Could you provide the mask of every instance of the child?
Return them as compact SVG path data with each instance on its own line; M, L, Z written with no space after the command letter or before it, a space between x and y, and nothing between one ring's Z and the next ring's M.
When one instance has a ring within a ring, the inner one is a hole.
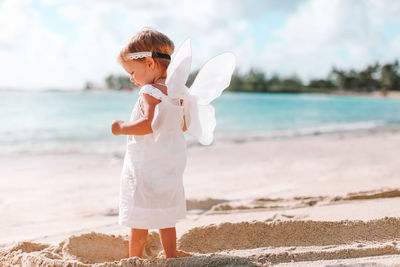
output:
M113 135L128 134L127 145L121 179L119 217L119 224L131 228L129 244L129 257L137 256L141 258L149 229L159 229L160 237L166 258L176 257L176 232L175 225L178 220L186 217L186 203L183 185L183 174L186 164L186 141L183 134L186 129L204 145L212 143L215 124L214 109L209 103L221 94L223 90L229 85L235 62L234 56L228 52L212 59L203 67L190 90L184 85L189 75L191 61L190 40L186 41L179 50L171 64L171 56L174 50L174 44L166 35L154 30L143 30L135 35L119 53L118 60L124 69L131 77L131 81L141 88L139 92L140 97L135 105L129 122L124 122L120 120L113 121L111 128Z
M165 85L166 71L170 61L170 56L174 50L174 44L167 36L154 30L144 30L135 35L120 52L118 59L125 71L131 75L131 81L141 88L139 98L134 108L129 123L118 120L112 123L112 134L117 135L123 134L128 135L127 149L122 173L119 224L132 228L130 236L129 249L129 257L137 256L141 257L147 237L148 229L159 229L160 236L166 258L176 257L176 235L175 224L177 219L185 218L186 212L186 205L182 179L183 172L186 164L186 145L183 133L186 129L185 125L167 142L153 142L151 123L153 119L156 105L160 103L167 95L167 89ZM139 53L135 59L129 59L125 55L143 51L157 52L157 55L142 57ZM183 109L179 108L181 115L180 121L184 124Z

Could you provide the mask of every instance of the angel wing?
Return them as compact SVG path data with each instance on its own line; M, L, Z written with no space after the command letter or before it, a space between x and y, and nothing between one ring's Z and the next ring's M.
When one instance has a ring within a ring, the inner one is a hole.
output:
M168 96L172 98L179 98L183 95L187 94L186 87L185 89L185 84L187 80L190 73L191 63L191 47L190 40L188 37L180 47L175 55L172 59L167 69L167 74L166 85L168 89Z
M211 59L202 67L197 76L195 80L190 88L190 94L198 96L199 100L199 104L203 105L208 104L216 98L220 96L223 90L229 86L232 74L234 70L235 66L235 56L231 53L223 53Z
M222 91L228 87L230 83L231 77L235 67L235 56L231 53L224 53L213 58L204 65L199 72L193 84L190 88L189 94L196 97L197 101L197 106L190 103L190 116L189 114L190 121L188 129L191 134L198 139L201 144L208 145L212 143L214 136L214 131L216 126L215 111L214 107L209 103L221 95ZM196 114L196 116L192 116L192 114Z
M185 119L188 130L191 135L198 139L201 144L208 145L213 141L214 131L216 126L215 111L214 107L209 103L221 95L222 91L228 87L231 79L231 76L235 67L235 56L231 53L224 53L213 58L206 63L200 70L193 84L189 90L185 85L190 72L191 58L191 50L190 39L187 39L181 46L172 60L167 70L167 78L166 83L168 90L168 96L172 98L183 98Z

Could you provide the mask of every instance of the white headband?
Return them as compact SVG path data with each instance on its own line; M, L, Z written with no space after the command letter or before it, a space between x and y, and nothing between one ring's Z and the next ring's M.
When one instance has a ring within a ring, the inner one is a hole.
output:
M150 57L152 56L152 52L138 52L134 53L129 53L125 55L125 60L130 60L137 59L145 57Z
M151 52L145 51L147 52L141 52L129 53L124 56L125 60L130 60L137 59L145 57L160 58L162 58L171 59L169 55L157 52Z

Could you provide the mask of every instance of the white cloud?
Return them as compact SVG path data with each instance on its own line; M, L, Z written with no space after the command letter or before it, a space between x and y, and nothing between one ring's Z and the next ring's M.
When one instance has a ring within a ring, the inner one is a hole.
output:
M0 10L0 30L2 38L0 41L0 58L2 59L0 63L0 85L7 87L35 87L36 84L52 85L56 86L58 81L63 78L61 74L53 70L59 68L62 70L62 66L59 66L59 61L58 57L63 49L63 45L65 38L50 31L44 26L38 13L33 10L30 6L30 1L18 1L6 0L1 3Z
M400 36L398 36L391 42L390 43L386 53L385 54L384 60L387 62L391 62L395 59L396 59L400 60Z
M75 4L67 4L63 6L62 6L59 8L58 8L57 12L60 17L67 21L74 22L80 22L84 19L87 12L84 9L84 8Z
M386 0L369 0L367 3L369 7L373 10L374 10L382 16L386 17L388 19L395 21L400 22L400 1Z
M186 37L191 37L193 42L193 69L197 69L213 56L224 51L232 51L237 55L238 69L245 70L253 66L264 69L271 73L291 74L298 73L302 78L321 77L328 73L332 65L343 67L362 67L374 60L382 58L390 60L399 53L399 38L393 40L391 44L386 42L383 35L383 19L395 19L395 14L400 8L396 1L356 0L333 0L329 1L309 0L288 1L272 0L268 1L208 0L196 2L179 0L169 1L152 0L146 1L119 0L115 1L41 0L41 4L54 11L56 15L70 26L70 34L51 31L58 25L46 25L40 9L32 6L32 2L28 0L4 0L0 5L0 71L7 74L0 76L0 87L36 87L79 88L87 81L101 82L108 73L123 73L116 61L116 55L124 43L134 34L145 26L150 26L168 35L178 46ZM289 17L283 27L267 38L268 42L263 51L256 50L256 36L253 35L252 20L265 16L270 12L277 12ZM385 44L385 49L376 49Z
M265 62L262 66L271 72L276 72L288 75L296 73L306 79L326 76L333 65L343 68L360 68L382 57L381 52L376 48L384 42L383 25L383 15L379 14L365 2L350 0L335 0L327 1L311 0L301 6L287 21L284 27L275 32L274 40L265 46L264 55Z
M288 1L276 0L249 0L245 1L241 0L219 0L216 4L217 9L222 13L229 14L229 16L234 17L253 19L256 17L263 16L269 12L293 13L305 0L292 0Z
M31 1L21 1L5 0L0 7L1 14L10 14L0 22L1 29L10 29L2 35L0 53L4 59L0 65L0 69L7 73L7 77L0 78L0 86L23 87L53 87L70 88L83 86L86 80L101 82L108 73L123 72L116 62L116 54L125 42L135 33L146 26L151 26L170 36L177 46L188 37L193 37L193 69L200 67L210 57L226 50L230 50L240 37L250 27L244 19L228 20L229 14L221 14L220 10L216 8L217 2L210 0L198 2L195 7L188 1L163 2L159 1L118 1L114 2L106 1L65 1L41 0L46 7L56 9L59 17L78 27L74 30L75 36L64 36L51 31L40 16L40 10L33 8ZM21 69L35 70L24 74L24 80L18 79L21 75ZM3 48L11 45L15 52Z
M118 1L114 2L106 1L66 1L42 0L42 4L56 9L59 17L77 26L74 36L63 36L53 32L45 25L40 15L40 11L32 7L30 1L26 1L14 8L15 12L10 20L19 28L10 31L9 35L18 33L24 44L14 54L2 49L0 53L5 54L6 62L1 63L0 68L6 70L14 79L0 78L0 86L41 87L53 87L70 88L83 86L86 81L102 82L105 76L110 73L123 72L116 62L116 54L125 42L134 34L144 27L149 26L157 29L171 37L177 47L186 37L191 37L193 41L193 69L197 69L213 56L237 46L240 50L240 45L236 45L243 34L249 29L249 23L244 19L238 18L234 20L229 20L229 14L223 13L217 8L218 2L212 0L200 1L194 7L192 2L186 1L165 2L159 1ZM34 74L25 75L25 80L15 79L21 75L19 68L35 69ZM9 13L12 0L6 0L1 7L1 12ZM2 43L3 48L7 44L14 41L18 36L7 36ZM10 68L12 58L14 61L14 68ZM18 29L23 28L25 33Z
M22 41L25 33L26 25L29 23L28 18L30 14L28 10L25 9L26 3L27 1L24 2L20 1L3 1L0 6L0 32L1 30L0 39L0 44L2 47L10 49L15 48L16 43ZM24 13L28 13L26 16ZM14 19L17 17L19 19Z

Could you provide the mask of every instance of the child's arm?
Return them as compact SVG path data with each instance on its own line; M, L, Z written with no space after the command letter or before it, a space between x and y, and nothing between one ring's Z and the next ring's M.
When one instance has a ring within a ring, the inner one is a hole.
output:
M187 128L185 120L185 115L184 117L184 125L182 130L184 131L182 132L186 132L187 130Z
M185 120L185 116L183 116L184 125L182 129L183 132L187 131L186 121ZM180 99L180 103L182 106L183 102L183 99Z
M113 122L111 128L112 133L115 135L144 135L152 133L151 123L153 119L154 115L154 110L156 105L161 102L161 101L147 94L143 94L143 107L142 109L143 113L143 117L135 121L126 122L119 120Z

